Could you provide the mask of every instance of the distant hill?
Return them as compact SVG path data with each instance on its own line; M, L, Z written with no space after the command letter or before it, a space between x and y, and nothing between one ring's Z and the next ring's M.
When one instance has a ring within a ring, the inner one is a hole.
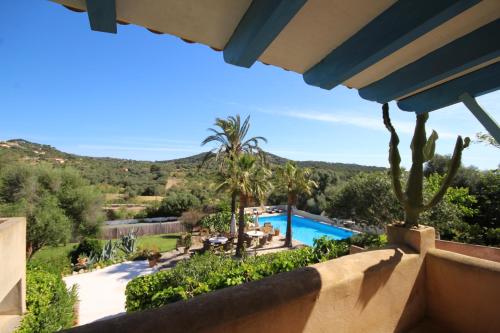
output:
M49 163L55 166L64 167L68 166L78 169L91 183L98 184L103 187L105 191L130 191L136 194L150 195L162 193L168 178L185 179L198 182L215 177L215 170L212 165L199 169L205 154L203 153L183 158L161 161L142 161L105 157L89 157L63 152L51 146L32 142L22 139L15 139L6 141L0 141L0 166L16 161L21 161L27 163ZM300 166L324 170L331 172L351 175L358 172L369 172L385 170L385 168L353 164L335 163L316 161L299 161ZM288 159L266 152L268 163L278 165L285 163Z

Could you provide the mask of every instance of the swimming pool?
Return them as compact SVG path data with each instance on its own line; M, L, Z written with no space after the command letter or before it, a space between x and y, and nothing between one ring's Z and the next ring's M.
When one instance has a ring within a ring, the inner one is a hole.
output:
M292 215L292 238L307 245L313 246L313 239L325 236L337 240L348 238L354 234L353 232L306 218L296 215ZM274 216L259 217L259 223L261 226L266 222L272 223L273 228L279 229L284 236L286 233L287 215L276 215Z

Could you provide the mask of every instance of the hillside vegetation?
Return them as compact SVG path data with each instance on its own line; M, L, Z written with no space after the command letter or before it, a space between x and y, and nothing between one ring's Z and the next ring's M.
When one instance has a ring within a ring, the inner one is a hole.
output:
M107 210L107 219L153 216L180 216L183 212L196 210L203 214L229 209L231 198L227 191L217 191L217 187L223 180L214 164L209 163L201 167L204 153L180 159L150 162L111 158L100 158L80 156L59 151L53 147L18 139L0 142L0 184L0 189L7 194L4 199L0 199L0 215L11 216L31 207L26 200L13 201L8 189L17 188L20 194L24 193L31 177L24 177L24 174L38 175L39 189L36 195L48 194L63 203L81 198L83 211L94 212L98 202L94 189L105 194L103 204L119 203L126 204ZM351 219L364 224L381 226L403 218L403 210L393 194L391 183L385 168L347 164L307 161L297 162L298 166L311 168L311 178L317 185L310 194L298 196L297 207L315 214L325 213L330 216ZM461 167L443 201L435 208L422 215L420 223L434 226L443 239L486 245L500 245L499 205L500 199L500 174L498 170L481 171L471 167ZM436 191L436 185L445 174L450 157L438 155L425 165L425 197ZM74 190L87 194L72 198L69 192L50 192L54 186L46 184L47 174L55 181L60 178L76 177L75 173L80 175L86 182L78 181L83 187ZM94 229L74 229L79 225L96 225L90 213L76 214L64 203L62 212L72 223L73 227L68 229L69 235L73 229L73 239L79 234L93 233ZM272 176L271 181L274 185L262 204L286 204L288 195L279 185L276 177ZM266 153L267 160L274 175L278 166L288 162L284 158ZM29 197L37 205L46 202ZM141 206L129 207L131 202ZM408 173L403 170L403 179Z
M7 164L17 161L26 162L34 164L43 163L49 163L56 167L71 167L79 170L83 177L89 180L91 184L98 185L103 193L118 193L133 197L138 196L165 195L167 190L183 187L188 188L210 188L217 177L215 166L209 163L200 169L205 153L178 159L158 161L141 161L103 157L104 158L81 156L63 152L49 145L35 143L20 139L0 142L0 164ZM317 170L318 174L326 174L337 181L344 181L359 172L369 172L386 170L383 168L353 164L333 163L310 161L302 161L297 164L302 167L307 167ZM272 165L281 165L286 163L287 159L266 152L267 161Z

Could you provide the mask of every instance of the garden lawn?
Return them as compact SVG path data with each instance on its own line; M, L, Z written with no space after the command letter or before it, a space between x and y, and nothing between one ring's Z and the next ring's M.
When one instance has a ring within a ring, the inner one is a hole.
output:
M142 236L138 238L138 247L142 248L146 248L157 247L160 252L165 252L173 250L176 246L176 242L179 237L179 234L160 234L158 235L152 235Z
M43 248L36 252L28 262L28 267L37 267L45 271L57 274L61 274L66 275L71 273L71 263L69 258L69 254L72 249L78 244L76 243L67 243L69 244L58 246L47 246Z

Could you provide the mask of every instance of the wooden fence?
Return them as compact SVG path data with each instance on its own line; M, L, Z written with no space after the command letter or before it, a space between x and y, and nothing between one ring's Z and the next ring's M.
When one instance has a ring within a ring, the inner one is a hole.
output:
M118 238L122 235L126 234L131 231L135 231L138 236L146 235L150 235L172 233L179 233L187 231L185 227L179 220L174 222L156 223L143 223L125 224L119 225L103 226L101 230L101 239L114 239Z

